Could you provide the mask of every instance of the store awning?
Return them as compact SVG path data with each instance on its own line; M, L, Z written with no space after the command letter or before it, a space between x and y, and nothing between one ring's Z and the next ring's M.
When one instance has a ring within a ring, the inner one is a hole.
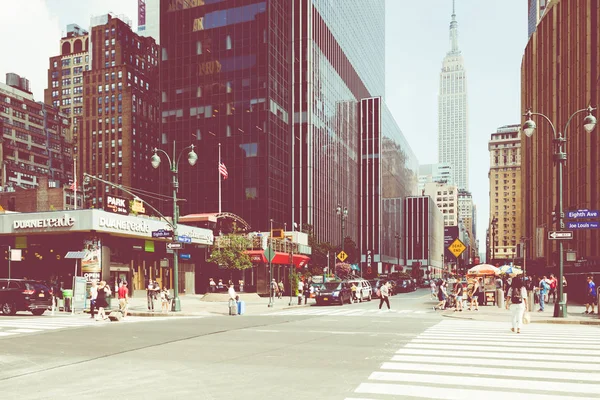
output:
M249 255L253 263L267 263L268 261L264 255L264 250L249 250L244 253ZM290 265L290 255L287 253L279 252L275 252L275 256L272 262L273 264L282 265ZM293 262L296 268L301 268L305 266L311 259L307 256L299 254L293 254Z

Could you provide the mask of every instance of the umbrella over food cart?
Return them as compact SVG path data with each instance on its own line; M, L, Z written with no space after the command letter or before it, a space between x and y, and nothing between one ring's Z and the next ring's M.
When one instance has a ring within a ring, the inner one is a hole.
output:
M473 267L467 271L467 274L471 276L481 276L498 275L500 271L499 269L492 265L488 264L481 264Z
M511 277L514 277L523 273L523 271L519 268L515 266L511 265L504 265L499 268L499 274L502 275L507 275Z

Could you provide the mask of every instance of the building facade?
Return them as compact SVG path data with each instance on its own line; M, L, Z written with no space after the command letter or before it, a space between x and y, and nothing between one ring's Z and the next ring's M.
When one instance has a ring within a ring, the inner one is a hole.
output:
M150 162L153 148L160 147L160 112L158 74L159 48L152 38L141 37L133 32L128 24L119 18L110 14L94 18L90 36L90 70L83 73L84 87L84 112L81 131L78 142L78 175L86 173L125 187L147 191L139 196L147 201L149 194L158 192L157 181L162 175L153 169ZM86 204L95 208L103 208L104 193L123 194L114 188L92 181L86 188ZM163 179L169 179L165 170Z
M442 214L443 224L445 226L457 226L459 221L458 206L458 189L456 186L435 182L426 182L423 191L423 196L428 196L432 198Z
M537 27L537 25L543 16L546 8L552 0L528 0L528 35L530 39Z
M54 106L35 101L29 89L27 80L15 74L7 74L7 84L0 83L0 125L2 136L0 151L0 159L2 163L1 189L5 191L18 187L30 189L39 186L41 178L49 178L51 187L61 187L69 183L73 179L72 146L68 139L70 123L66 114L61 113L59 109Z
M438 163L434 164L429 164L419 165L419 180L418 189L420 193L424 189L425 183L430 182L446 183L453 186L454 182L451 165L447 163Z
M411 271L415 268L420 270L418 277L438 278L443 276L444 240L444 226L441 212L430 196L405 197L404 204L405 211L403 216L404 222L404 232L403 239L406 257L406 265Z
M20 187L13 187L0 192L0 210L19 212L31 212L61 210L69 210L81 208L83 204L81 191L75 194L71 187L66 185L61 186L57 186L46 177L38 177L38 184L35 188L27 189ZM77 204L73 197L77 194Z
M458 215L459 221L462 221L464 228L469 239L469 250L467 253L469 258L473 258L476 253L476 245L475 247L476 239L474 227L476 223L475 214L474 216L475 209L471 192L460 190L458 192Z
M517 246L521 240L522 205L521 184L522 180L521 171L521 140L520 125L509 125L498 128L491 136L488 146L490 154L490 170L488 174L490 189L490 219L496 218L496 229L489 229L495 236L490 242L493 247L491 253L495 259L514 259L517 254Z
M60 41L60 55L51 57L48 72L48 85L44 92L44 100L46 104L51 104L61 110L63 114L67 115L70 122L70 128L68 132L68 140L73 143L73 156L77 158L79 136L82 128L84 99L83 86L83 72L89 70L89 35L87 31L75 24L69 24L65 35Z
M596 107L600 104L600 92L598 84L600 73L600 5L597 1L583 0L559 0L551 3L527 44L521 66L521 104L535 112L543 113L555 124L556 130L566 134L566 145L567 161L563 179L563 200L565 215L571 210L585 209L600 210L600 160L599 156L600 140L599 127L589 134L582 127L585 113L575 115L566 133L564 127L572 114L590 105ZM558 243L547 239L547 232L551 230L561 230L553 219L552 213L557 211L557 174L553 159L553 134L550 125L540 117L534 117L538 127L531 139L522 135L521 141L522 155L522 222L523 236L530 239L527 246L528 270L538 262L539 266L550 268L558 264ZM582 260L577 267L568 262L565 267L568 274L576 268L580 275L573 275L568 285L587 272L600 270L600 229L576 229L567 246L576 253L577 260Z
M450 42L451 48L444 59L440 76L440 82L438 98L438 128L439 132L438 145L438 160L442 163L447 163L451 165L454 177L454 182L459 189L468 190L469 183L468 164L468 126L467 87L466 74L463 57L458 46L458 27L455 13L453 9L452 20L450 26Z
M160 0L138 0L138 34L141 36L150 37L154 38L157 44L160 44Z

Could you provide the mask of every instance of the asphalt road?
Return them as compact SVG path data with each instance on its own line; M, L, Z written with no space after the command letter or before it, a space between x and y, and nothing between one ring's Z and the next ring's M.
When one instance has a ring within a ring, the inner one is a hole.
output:
M133 323L97 323L80 327L70 327L1 338L0 397L4 399L53 399L73 395L79 399L115 398L117 394L126 399L259 399L266 398L289 399L342 399L352 394L357 385L383 362L389 360L395 351L417 334L437 321L415 315L411 318L394 313L355 317L323 315L288 315L150 319ZM374 301L351 305L301 308L296 310L345 311L377 309L378 303ZM417 302L421 295L417 292L392 297L392 308L398 308L401 302ZM21 323L32 316L13 317ZM53 317L43 316L36 320L44 323Z

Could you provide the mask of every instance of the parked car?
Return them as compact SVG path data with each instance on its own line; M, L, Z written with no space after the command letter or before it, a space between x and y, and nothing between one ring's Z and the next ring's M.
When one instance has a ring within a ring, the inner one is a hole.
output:
M379 298L379 289L388 281L381 279L372 279L374 280L369 280L369 282L372 288L372 297L375 298Z
M338 282L328 282L323 284L318 293L316 297L317 305L332 304L336 303L342 305L347 302L349 303L353 303L350 287L346 281Z
M369 281L361 278L357 278L359 279L354 279L348 280L348 285L351 287L353 283L357 286L356 295L357 300L361 302L365 300L371 301L373 295L373 291L371 285Z
M31 280L15 279L0 279L0 309L4 315L13 315L19 311L28 311L35 315L42 315L48 309L52 308L52 291L44 282Z
M416 291L417 287L413 279L399 279L396 283L394 289L396 293L409 292Z

